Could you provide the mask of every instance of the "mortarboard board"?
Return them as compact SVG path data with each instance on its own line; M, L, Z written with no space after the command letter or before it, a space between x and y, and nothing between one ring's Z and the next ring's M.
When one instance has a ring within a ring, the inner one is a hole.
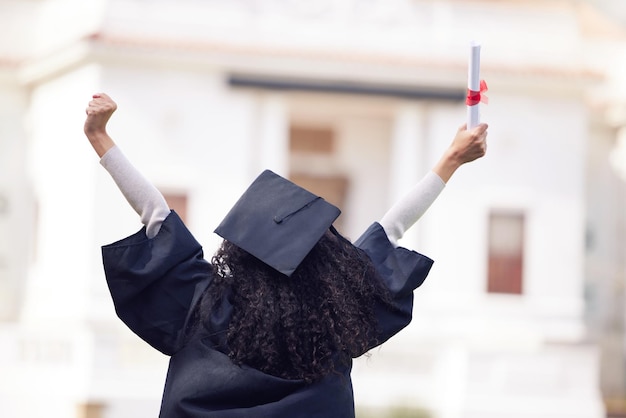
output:
M285 275L290 276L331 225L341 212L338 208L316 195L269 170L264 170L254 181L235 204L214 232Z

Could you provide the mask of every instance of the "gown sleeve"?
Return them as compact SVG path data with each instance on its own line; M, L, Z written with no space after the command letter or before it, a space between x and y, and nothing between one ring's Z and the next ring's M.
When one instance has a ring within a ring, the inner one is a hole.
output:
M150 239L146 237L145 227L133 235L111 244L102 247L103 262L107 282L118 317L136 334L156 349L167 355L171 355L180 349L186 325L193 307L208 284L212 275L209 263L204 259L202 248L173 210L164 221L157 235Z
M401 247L395 247L389 240L382 226L378 223L373 223L366 231L354 244L368 255L372 261L385 287L389 290L391 297L391 304L381 302L377 302L374 308L379 328L378 338L372 342L370 349L383 343L409 324L412 318L413 302L413 291L423 283L433 264L433 260L414 251Z

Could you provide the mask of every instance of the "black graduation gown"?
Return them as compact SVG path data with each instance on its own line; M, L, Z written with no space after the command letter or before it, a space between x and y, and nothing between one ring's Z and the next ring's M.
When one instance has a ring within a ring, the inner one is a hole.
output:
M233 364L228 357L217 349L213 337L201 331L190 341L186 341L183 334L192 310L211 280L212 272L200 246L173 210L163 223L158 235L151 239L146 237L144 228L131 236L102 248L105 273L117 314L130 329L156 349L171 357L162 401L160 417L165 418L191 417L218 418L349 418L355 415L352 387L350 378L351 366L310 385L300 380L288 380L269 375L252 368ZM434 261L406 248L393 248L380 224L375 223L354 243L369 255L391 293L396 310L381 306L375 307L381 333L376 341L382 343L406 326L411 320L413 301L413 290L422 284ZM211 318L212 330L225 329L228 323L231 306L226 302Z

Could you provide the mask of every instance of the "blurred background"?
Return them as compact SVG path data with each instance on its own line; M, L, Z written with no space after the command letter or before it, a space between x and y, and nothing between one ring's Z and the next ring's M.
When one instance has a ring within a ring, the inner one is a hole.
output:
M414 323L354 366L355 404L360 418L577 418L626 417L625 298L626 260L626 8L621 0L0 0L0 416L8 418L114 418L157 417L168 359L132 335L115 316L102 271L100 247L138 231L141 223L105 172L83 134L84 109L94 92L107 92L120 106L109 123L109 132L131 160L164 194L211 256L218 242L212 231L260 169L269 168L326 197L344 210L336 227L354 239L432 167L466 118L467 71L470 40L481 43L481 76L489 85L489 105L481 104L482 120L490 124L488 156L461 168L432 207L401 243L436 260L429 278L415 294Z

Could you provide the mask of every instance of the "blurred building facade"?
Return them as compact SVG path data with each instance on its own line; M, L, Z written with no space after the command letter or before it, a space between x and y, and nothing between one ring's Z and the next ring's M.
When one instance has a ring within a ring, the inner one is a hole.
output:
M488 157L461 169L403 244L436 259L427 283L415 293L414 322L394 339L354 365L355 399L359 417L503 418L598 418L619 413L626 395L624 359L624 185L619 176L621 132L626 125L624 83L626 33L617 21L583 1L287 0L185 0L181 1L103 0L3 0L0 9L0 159L0 415L8 417L66 417L119 418L157 415L168 359L141 342L117 321L102 274L99 247L137 231L139 221L100 165L82 133L84 110L92 92L107 91L120 105L110 124L110 133L138 168L160 188L210 255L219 241L210 232L258 172L268 167L325 196L343 209L337 228L353 239L432 167L464 121L468 47L473 38L483 43L482 76L488 81L490 104L481 108L490 128Z

